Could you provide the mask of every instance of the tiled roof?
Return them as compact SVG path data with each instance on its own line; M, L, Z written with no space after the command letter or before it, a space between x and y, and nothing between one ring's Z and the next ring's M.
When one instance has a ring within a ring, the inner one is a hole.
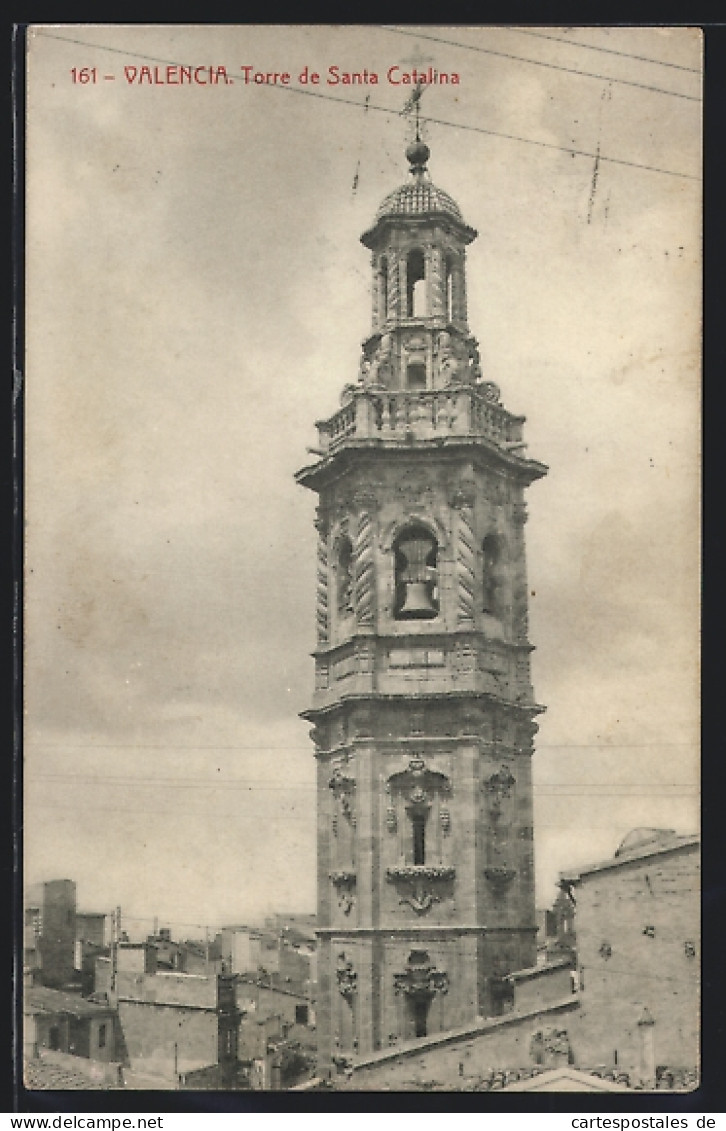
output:
M50 1014L66 1013L77 1017L88 1016L96 1016L113 1012L110 1006L97 1004L79 995L56 990L43 986L32 986L26 988L24 992L23 1008L25 1013L37 1014L41 1013Z
M684 848L697 848L701 842L698 834L678 834L671 830L646 830L638 829L629 834L621 843L616 853L612 858L599 861L589 865L561 873L561 881L568 883L575 883L583 876L632 864L645 859Z
M86 1076L63 1067L40 1060L26 1061L24 1068L24 1082L27 1090L107 1090L107 1086Z
M434 213L444 213L463 223L463 218L458 206L451 196L438 188L430 181L421 176L417 176L386 196L379 207L376 216L376 222L387 216L396 215L416 215Z

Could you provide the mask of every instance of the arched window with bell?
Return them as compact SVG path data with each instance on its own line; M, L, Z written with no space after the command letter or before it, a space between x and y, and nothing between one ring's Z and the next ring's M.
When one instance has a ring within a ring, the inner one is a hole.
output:
M438 542L432 533L423 526L411 525L399 533L394 542L395 597L394 602L394 618L398 620L415 619L434 619L439 613L438 559L439 553Z

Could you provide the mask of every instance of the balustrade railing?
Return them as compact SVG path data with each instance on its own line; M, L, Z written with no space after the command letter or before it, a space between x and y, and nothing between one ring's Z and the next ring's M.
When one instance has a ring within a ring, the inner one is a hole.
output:
M331 417L317 423L321 452L326 453L347 439L423 439L450 436L467 436L480 437L500 445L515 447L522 444L522 427L524 418L515 416L470 386L450 389L416 391L356 390L349 401Z

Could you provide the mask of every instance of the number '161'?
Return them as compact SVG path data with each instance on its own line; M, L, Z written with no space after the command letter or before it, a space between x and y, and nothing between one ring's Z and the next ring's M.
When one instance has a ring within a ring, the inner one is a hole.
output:
M96 83L97 79L97 67L90 67L74 68L71 68L71 75L73 83L88 84Z

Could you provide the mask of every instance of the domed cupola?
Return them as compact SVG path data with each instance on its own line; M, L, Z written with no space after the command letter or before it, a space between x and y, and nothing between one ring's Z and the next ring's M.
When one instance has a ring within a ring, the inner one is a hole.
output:
M420 139L407 146L406 155L411 167L410 172L412 178L387 195L377 210L373 227L362 235L361 242L371 249L377 241L378 227L385 219L402 217L429 217L436 215L452 219L468 236L467 243L472 241L477 235L475 230L466 225L458 205L452 197L433 183L428 173L427 164L430 154L429 147Z

